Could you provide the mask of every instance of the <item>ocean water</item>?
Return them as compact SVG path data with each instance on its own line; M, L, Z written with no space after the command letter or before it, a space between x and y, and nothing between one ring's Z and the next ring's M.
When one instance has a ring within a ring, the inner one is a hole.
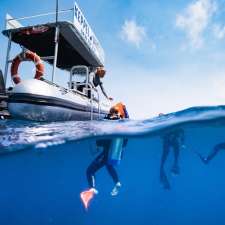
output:
M128 120L124 121L67 122L47 123L39 123L9 120L0 121L0 224L14 225L43 225L48 224L63 225L122 225L126 224L133 225L166 225L170 224L177 225L202 224L206 225L225 224L225 151L219 150L217 155L206 165L200 159L198 153L205 157L219 144L225 142L225 106L191 108L186 110L141 121ZM96 147L96 140L119 138L128 139L120 165L116 167L122 186L118 196L111 197L110 193L114 185L112 180L104 167L96 173L96 187L99 192L90 203L89 209L85 210L80 200L80 192L88 188L86 177L86 169L100 152ZM160 168L165 138L167 134L179 129L183 131L184 141L180 146L180 151L178 163L180 172L176 176L171 172L174 162L173 150L171 148L163 170L169 182L170 189L166 189L160 181Z

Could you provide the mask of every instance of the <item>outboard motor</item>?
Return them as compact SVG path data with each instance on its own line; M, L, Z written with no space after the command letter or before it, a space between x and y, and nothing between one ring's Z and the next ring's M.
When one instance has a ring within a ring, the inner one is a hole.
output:
M5 88L5 84L2 71L0 69L0 95L5 95L5 91L6 93Z
M2 71L0 69L0 119L3 119L4 117L5 111L7 107L7 103L5 101L7 98L6 93L5 84Z

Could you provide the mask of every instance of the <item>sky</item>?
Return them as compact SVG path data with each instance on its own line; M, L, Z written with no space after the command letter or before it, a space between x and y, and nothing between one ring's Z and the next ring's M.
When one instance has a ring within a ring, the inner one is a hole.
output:
M94 0L77 0L77 2L100 42L105 52L106 61L105 65L107 73L104 79L104 85L107 92L117 102L121 101L126 105L131 117L135 119L149 118L159 114L172 112L195 106L217 105L224 104L225 98L225 0L175 0L171 1L163 0ZM55 10L55 0L20 0L19 4L12 0L0 0L0 29L4 29L4 20L6 11L14 17L26 16ZM0 68L4 69L6 51L7 47L7 39L0 34ZM26 63L19 69L24 76L33 76L34 68ZM73 0L59 0L60 10L73 7ZM68 76L62 72L56 71L63 74L58 78L58 82L67 83ZM12 52L12 57L19 53L19 49L15 47ZM8 78L7 86L13 85Z

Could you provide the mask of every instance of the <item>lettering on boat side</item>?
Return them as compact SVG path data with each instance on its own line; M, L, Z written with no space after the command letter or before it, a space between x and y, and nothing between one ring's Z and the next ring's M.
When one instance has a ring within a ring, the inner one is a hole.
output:
M101 46L99 42L91 28L83 14L79 7L77 3L75 1L74 6L74 24L77 29L80 33L88 45L90 49L91 49L101 62L103 65L104 63L104 51Z

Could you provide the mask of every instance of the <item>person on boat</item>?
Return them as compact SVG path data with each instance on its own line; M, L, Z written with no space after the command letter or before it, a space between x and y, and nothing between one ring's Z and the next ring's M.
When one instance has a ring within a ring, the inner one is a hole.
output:
M95 88L99 86L100 87L103 94L106 98L112 101L113 99L113 98L108 96L106 93L105 89L104 89L102 80L100 79L104 78L106 71L104 68L105 67L97 67L97 68L94 73L92 80L92 83Z
M223 150L225 150L225 142L221 142L223 143L220 143L214 146L214 147L207 157L203 157L202 155L198 153L198 155L204 164L208 164L212 159L214 159L217 154Z
M102 151L94 160L88 167L86 172L89 189L85 191L81 192L80 196L85 208L88 209L89 203L94 196L98 193L95 182L95 173L104 167L106 168L114 183L114 186L111 192L111 196L116 196L121 188L121 183L117 173L115 167L121 160L123 155L123 151L127 144L128 140L121 138L114 138L112 139L101 139L96 141L96 145L98 148L102 148ZM126 108L123 104L119 103L117 105L111 108L109 113L107 116L107 120L117 120L126 118L125 116L125 112L120 110Z
M160 170L160 181L164 188L164 189L170 189L170 184L167 177L164 167L168 157L170 150L173 149L174 156L174 160L173 165L171 171L174 175L179 175L180 171L178 163L179 163L179 156L181 148L185 148L184 141L184 130L180 128L175 128L171 130L170 130L164 134L161 138L162 138L163 146L163 150L161 159Z

